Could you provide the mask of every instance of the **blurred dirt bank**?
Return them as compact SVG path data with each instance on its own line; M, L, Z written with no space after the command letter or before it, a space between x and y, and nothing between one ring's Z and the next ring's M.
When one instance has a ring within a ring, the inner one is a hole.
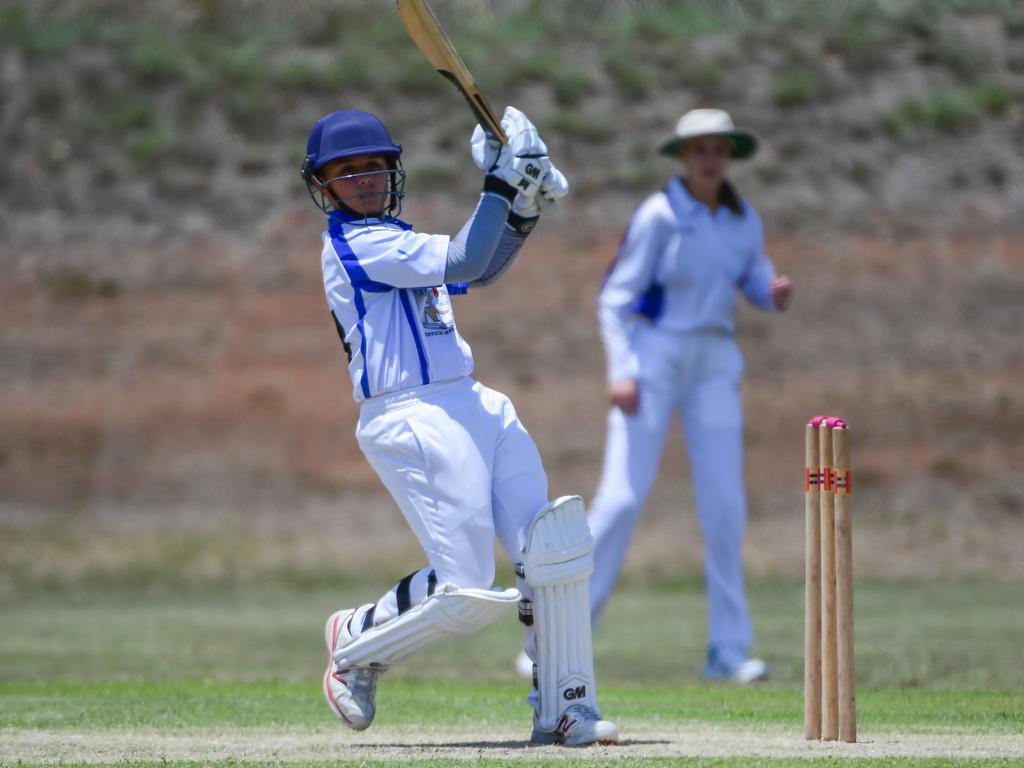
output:
M501 287L458 299L458 321L475 352L479 379L510 394L541 448L555 493L594 493L604 439L604 366L593 313L596 290L632 208L676 170L652 151L684 109L720 105L763 138L757 158L734 169L739 188L762 213L773 259L796 283L792 311L778 318L742 310L751 531L746 554L753 573L800 573L802 423L812 413L840 413L853 425L859 572L882 576L980 575L1024 579L1024 342L1024 5L1003 0L816 3L812 0L491 3L437 1L433 4L495 106L514 102L534 117L574 188L562 217L544 222ZM328 109L350 105L380 111L404 147L409 177L406 219L430 231L454 231L470 210L480 182L466 152L473 121L450 86L423 62L394 17L377 2L218 0L211 2L12 2L0 6L0 420L0 583L88 577L231 579L271 572L312 579L321 570L383 569L416 548L354 443L355 408L319 281L319 221L296 174L309 125ZM636 577L699 573L700 548L681 440L674 436L628 567Z
M95 284L82 285L57 269L44 281L20 270L2 288L3 407L0 413L0 481L5 539L0 574L102 570L117 563L145 569L162 562L210 577L313 567L319 562L340 568L339 546L365 567L415 548L353 439L356 412L320 284L316 217L297 208L261 243L255 269L236 267L215 242L129 256L147 262L139 275L159 273L159 264L200 264L207 250L221 270L210 284L193 274L168 288L141 280L108 293L82 253L81 274L96 275ZM1024 353L1018 333L1024 322L1024 242L1006 239L880 239L846 236L772 237L768 246L780 270L795 277L793 311L777 317L742 309L739 336L746 357L747 473L752 509L747 558L755 572L796 574L800 567L802 424L814 412L842 413L854 428L858 556L872 575L980 574L1024 578L1024 555L1017 544L1024 530L1024 447L1018 438L1024 419ZM569 239L540 229L500 289L482 290L457 300L459 325L475 350L478 379L511 395L544 454L553 493L593 493L600 466L605 417L604 364L593 316L594 297L617 238ZM636 572L667 575L699 571L700 550L681 438L674 435L630 565ZM75 545L95 539L93 550Z

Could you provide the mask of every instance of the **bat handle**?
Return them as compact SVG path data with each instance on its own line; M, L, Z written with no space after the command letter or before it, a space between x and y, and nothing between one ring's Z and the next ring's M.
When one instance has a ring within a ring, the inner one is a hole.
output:
M484 121L480 121L480 125L484 131L489 141L493 143L504 145L508 143L507 138L502 131L500 134L495 131L495 129Z
M472 97L464 92L462 92L477 119L489 139L503 145L508 144L508 138L498 120L483 97L478 94Z

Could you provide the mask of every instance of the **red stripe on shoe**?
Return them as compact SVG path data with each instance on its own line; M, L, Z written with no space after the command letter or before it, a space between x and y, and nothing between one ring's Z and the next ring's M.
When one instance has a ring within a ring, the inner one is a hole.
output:
M351 721L345 716L333 695L330 688L330 681L333 675L333 671L334 664L333 657L336 647L339 624L340 612L334 618L332 625L332 639L331 646L329 650L329 663L324 678L324 692L329 704L334 712L349 725L352 725Z

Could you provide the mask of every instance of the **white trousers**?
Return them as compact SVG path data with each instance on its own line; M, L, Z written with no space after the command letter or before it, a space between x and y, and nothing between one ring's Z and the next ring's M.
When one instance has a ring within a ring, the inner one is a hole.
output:
M743 357L731 336L707 333L681 333L662 330L646 324L636 328L633 340L640 361L639 410L630 417L613 408L608 417L607 437L602 478L588 518L595 541L595 569L590 582L592 617L596 624L621 569L637 519L655 480L667 432L677 414L681 419L693 477L697 509L705 545L709 645L746 653L753 639L744 590L742 546L746 517L746 502L743 479L741 382Z
M395 586L378 601L365 628L385 622L409 605L423 600L435 583L478 588L491 588L495 575L494 536L513 562L519 562L526 532L534 516L547 504L548 483L538 449L520 421L509 398L466 377L420 387L363 402L356 434L360 447L401 510L428 558L429 568L410 575L411 584ZM535 638L527 632L527 651L533 655ZM517 585L527 598L532 594L521 578Z

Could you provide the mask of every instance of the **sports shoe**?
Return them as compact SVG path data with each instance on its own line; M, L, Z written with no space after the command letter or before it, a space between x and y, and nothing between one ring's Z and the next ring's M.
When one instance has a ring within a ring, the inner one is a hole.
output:
M535 744L560 744L566 746L586 746L594 744L608 745L618 743L618 728L614 723L601 719L598 714L585 705L573 705L563 712L554 730L548 731L539 730L535 725L530 741Z
M747 684L766 679L768 675L768 667L763 660L755 658L743 658L724 653L717 648L713 647L708 649L708 658L703 675L705 680L726 680L741 684Z
M333 658L337 648L351 641L349 622L355 613L355 609L345 609L332 614L326 622L325 635L329 658L323 684L325 697L332 711L347 725L355 730L363 730L369 727L375 717L375 694L379 670L367 668L337 668Z
M526 653L527 652L521 650L518 655L515 661L515 667L517 675L528 680L533 680L534 663Z

